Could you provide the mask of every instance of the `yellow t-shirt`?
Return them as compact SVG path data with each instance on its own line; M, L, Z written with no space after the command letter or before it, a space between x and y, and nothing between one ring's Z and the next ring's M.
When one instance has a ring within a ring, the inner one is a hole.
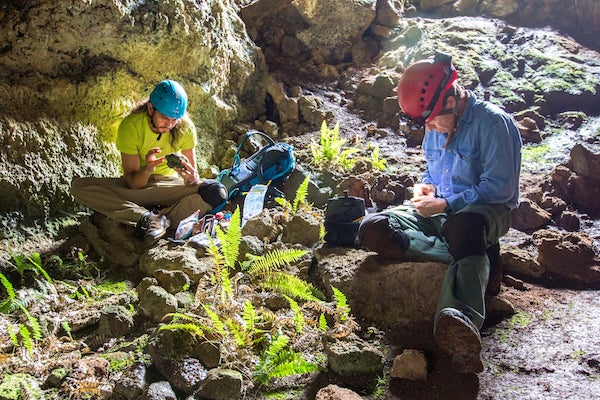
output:
M161 153L157 156L166 156L167 154L195 148L197 144L197 138L195 126L190 121L185 119L181 120L182 128L182 134L175 146L170 143L171 139L171 133L169 132L159 135L151 130L146 111L132 113L123 119L119 126L116 142L116 146L119 151L123 153L132 155L138 154L141 168L145 165L145 156L151 148L160 147ZM154 174L167 175L167 176L177 174L174 170L168 167L166 161L155 168Z

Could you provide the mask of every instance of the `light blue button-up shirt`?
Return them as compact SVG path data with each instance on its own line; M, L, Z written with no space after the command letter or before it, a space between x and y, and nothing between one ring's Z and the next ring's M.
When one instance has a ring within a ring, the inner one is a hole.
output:
M454 213L469 204L504 204L511 209L517 207L519 195L519 180L521 161L521 149L522 143L519 131L513 119L500 108L488 102L478 100L473 93L469 92L471 96L464 112L458 123L456 132L448 147L444 147L447 135L433 130L427 130L423 142L423 148L427 163L425 172L422 177L422 182L436 185L436 196L445 198Z

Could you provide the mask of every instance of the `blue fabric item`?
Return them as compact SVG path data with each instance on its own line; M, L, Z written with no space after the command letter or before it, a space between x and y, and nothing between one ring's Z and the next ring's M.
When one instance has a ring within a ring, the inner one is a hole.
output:
M457 131L446 149L445 144L448 135L432 130L426 130L423 142L423 148L427 163L421 182L436 185L436 195L446 199L453 213L471 204L503 204L514 210L518 205L521 158L520 150L522 143L519 131L513 119L504 111L491 103L478 100L473 93L469 92L471 96L464 113L458 123Z

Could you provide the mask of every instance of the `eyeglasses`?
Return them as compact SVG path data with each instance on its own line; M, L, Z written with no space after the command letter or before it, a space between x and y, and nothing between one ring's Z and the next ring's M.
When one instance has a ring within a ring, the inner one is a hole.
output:
M426 124L426 119L425 117L411 118L406 117L402 119L410 126L411 130L419 130L424 128ZM452 108L447 108L442 110L435 116L449 115L454 113L454 109Z

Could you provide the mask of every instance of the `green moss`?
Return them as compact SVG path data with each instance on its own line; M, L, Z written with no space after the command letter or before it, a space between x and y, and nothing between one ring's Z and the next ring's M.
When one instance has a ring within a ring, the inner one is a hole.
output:
M554 167L555 163L554 157L552 157L552 150L547 144L525 144L522 148L521 152L522 158L522 168L524 171L537 172L548 170Z
M109 371L112 373L118 373L123 371L127 369L133 362L133 357L129 353L123 352L115 352L113 353L107 353L102 355L102 358L106 359L109 363Z
M125 281L116 281L106 280L98 285L97 288L100 291L115 294L121 293L130 290L128 283Z
M537 49L530 49L522 55L527 58L529 64L536 72L532 74L531 81L539 91L546 92L566 92L572 94L580 94L585 92L594 93L596 86L600 84L600 80L595 76L587 71L585 64L580 63L554 55L552 52L547 52Z
M28 398L35 399L39 399L43 398L43 393L36 379L32 376L27 374L19 373L20 374L5 375L0 386L0 398L4 400L18 400Z

